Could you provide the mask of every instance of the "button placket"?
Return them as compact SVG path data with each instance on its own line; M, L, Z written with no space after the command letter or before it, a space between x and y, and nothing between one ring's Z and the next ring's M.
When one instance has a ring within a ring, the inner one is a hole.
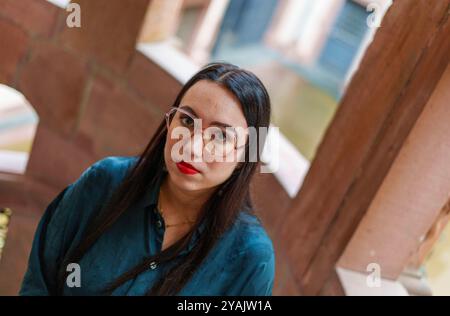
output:
M156 204L153 208L153 212L152 221L154 226L152 228L155 233L155 237L154 238L156 239L157 245L156 251L160 251L162 245L164 233L164 221L158 210Z

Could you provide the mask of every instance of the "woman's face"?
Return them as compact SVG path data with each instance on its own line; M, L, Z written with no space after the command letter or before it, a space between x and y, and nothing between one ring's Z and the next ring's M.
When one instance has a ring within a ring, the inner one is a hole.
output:
M212 189L227 180L240 162L239 158L244 156L245 147L241 146L231 152L232 159L212 159L211 155L199 141L201 137L191 137L182 139L178 137L171 137L172 133L176 127L184 127L192 123L186 115L178 111L174 115L169 127L164 152L164 158L171 182L181 189L191 191ZM191 87L185 94L180 103L179 108L189 112L193 118L200 119L202 129L226 132L226 126L232 127L227 131L232 131L237 128L242 130L237 135L243 136L242 131L247 128L246 120L239 101L233 94L223 87L213 82L205 80L200 80ZM190 159L182 159L173 153L183 153L183 148L190 149L184 157L190 157ZM202 142L205 146L208 142L208 138ZM241 137L238 145L243 145ZM184 161L188 160L188 164Z

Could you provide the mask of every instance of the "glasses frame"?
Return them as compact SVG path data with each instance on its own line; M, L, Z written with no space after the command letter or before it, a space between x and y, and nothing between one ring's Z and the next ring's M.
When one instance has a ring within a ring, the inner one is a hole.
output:
M171 124L170 119L170 115L173 113L178 111L190 117L194 120L195 119L200 119L191 115L193 114L183 109L176 107L171 107L168 112L165 113L165 117L167 130L169 130L170 124ZM248 142L240 146L237 146L237 133L235 139L236 139L235 143L234 148L235 151L248 145Z

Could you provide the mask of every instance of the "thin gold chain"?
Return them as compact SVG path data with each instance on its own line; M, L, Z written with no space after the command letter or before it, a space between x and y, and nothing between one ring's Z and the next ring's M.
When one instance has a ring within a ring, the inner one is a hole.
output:
M174 224L165 224L166 229L167 228L175 226L177 226L187 224L191 224L196 222L192 220L187 220L182 222ZM161 200L159 196L158 201L158 210L161 216L162 217L164 218L163 214L163 210L161 206Z

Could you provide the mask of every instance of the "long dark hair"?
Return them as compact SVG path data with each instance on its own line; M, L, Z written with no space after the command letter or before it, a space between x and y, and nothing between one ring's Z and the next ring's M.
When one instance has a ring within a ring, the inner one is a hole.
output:
M184 287L197 268L206 257L218 239L235 221L240 211L244 211L254 214L253 208L249 192L251 179L260 163L260 156L261 148L257 148L257 161L245 159L240 168L236 168L230 177L218 187L216 192L210 196L203 206L198 220L187 234L169 247L158 253L145 259L139 264L116 279L105 289L105 293L110 294L115 289L127 281L132 279L147 269L151 261L167 262L175 258L180 251L187 247L192 236L203 220L207 222L205 228L194 247L160 279L148 290L147 295L175 295ZM71 262L78 262L102 234L134 203L141 197L148 186L154 184L164 171L164 150L168 128L163 120L143 152L113 194L105 206L88 226L85 232L84 237L75 249L68 254L61 265L57 278L57 294L62 294L66 276L65 265ZM258 135L259 127L269 127L270 119L270 98L263 84L253 73L228 63L215 62L205 66L184 85L175 100L173 106L178 107L183 97L190 87L200 80L207 80L217 83L234 94L240 102L245 117L249 127L255 127ZM249 157L249 146L246 146L246 157Z

